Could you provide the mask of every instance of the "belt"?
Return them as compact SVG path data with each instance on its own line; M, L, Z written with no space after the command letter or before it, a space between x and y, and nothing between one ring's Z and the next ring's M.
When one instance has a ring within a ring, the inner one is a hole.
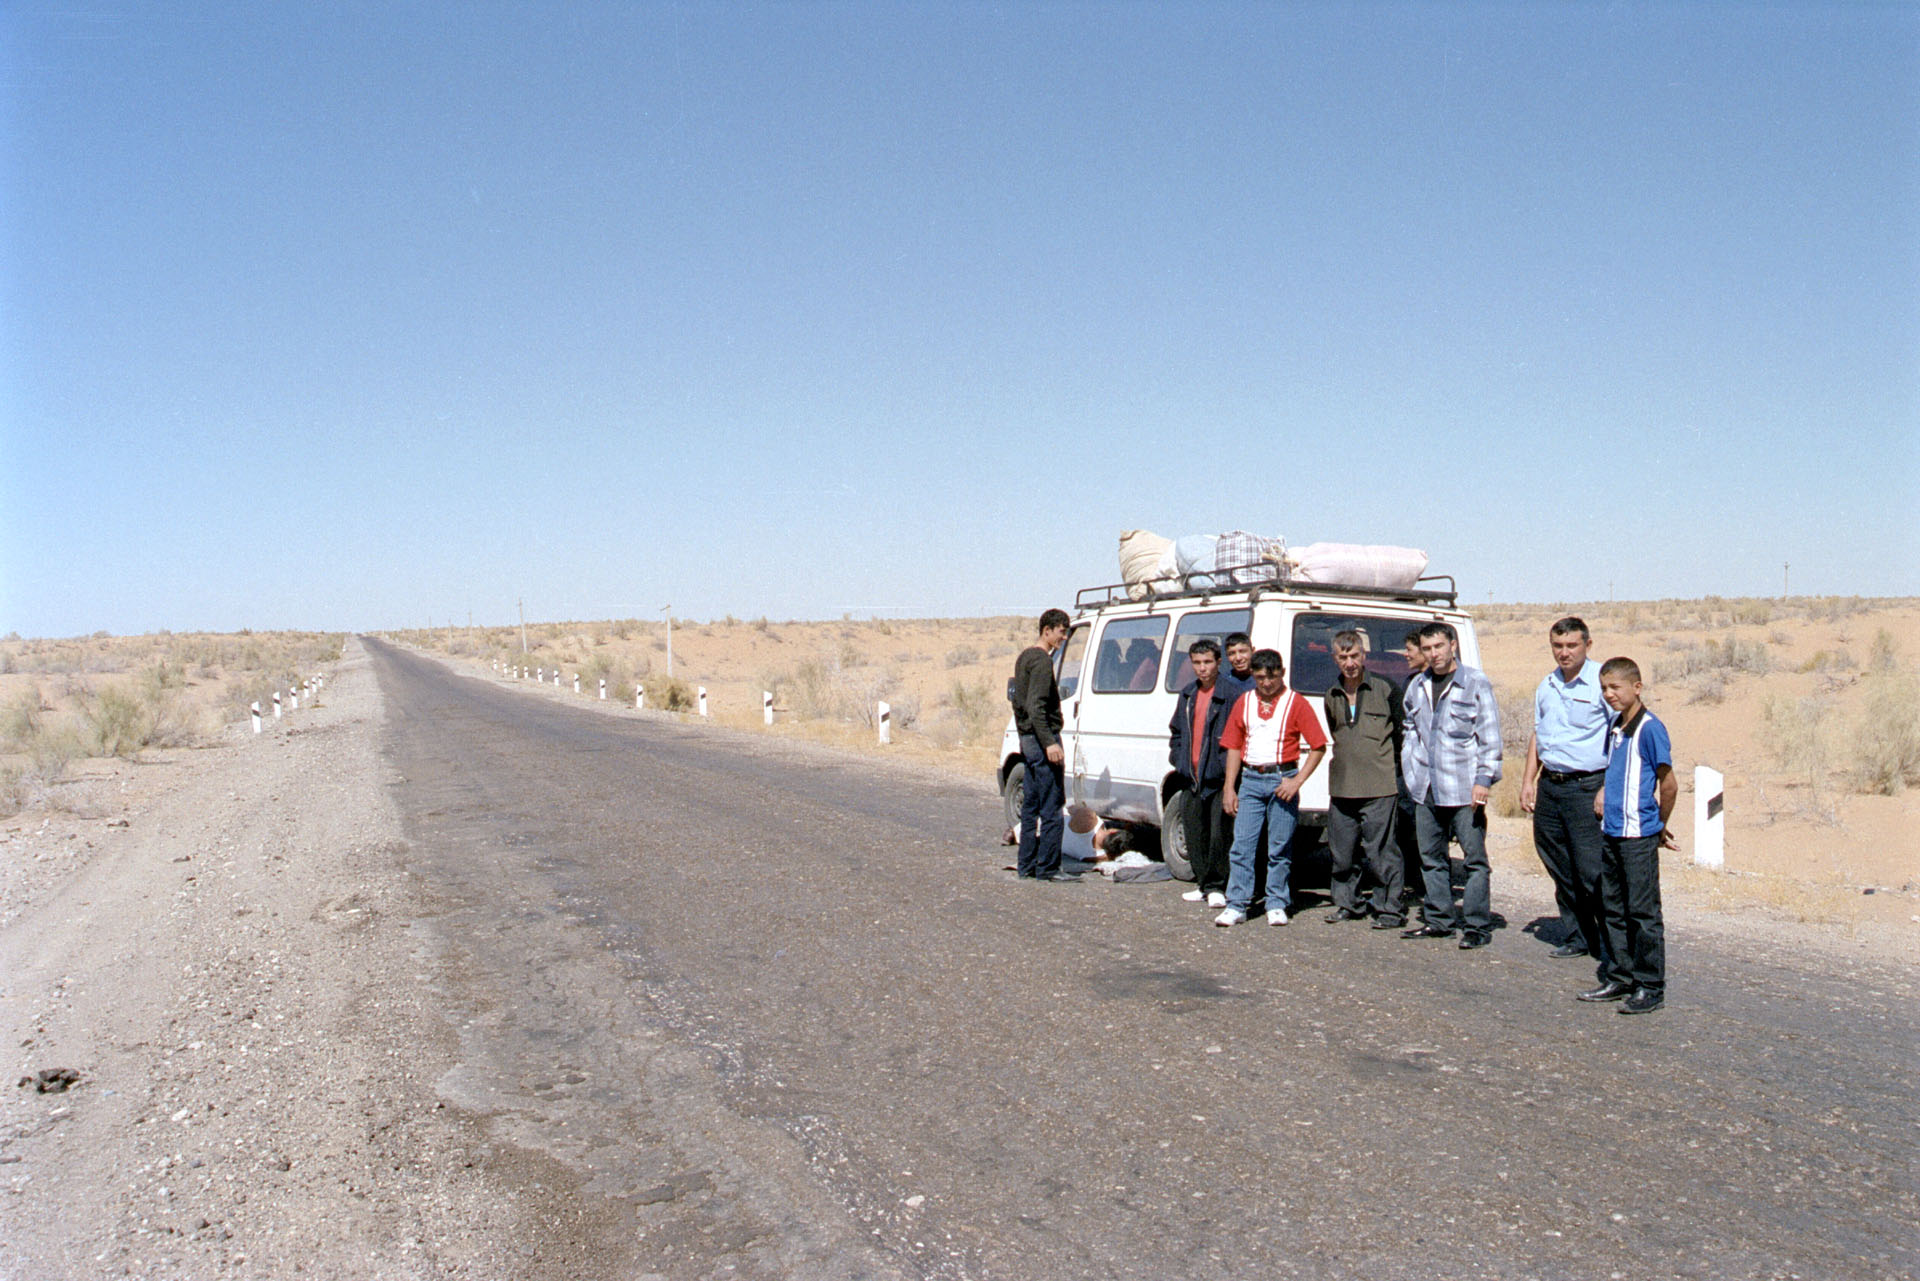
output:
M1264 774L1269 773L1297 770L1298 760L1278 764L1262 765L1244 764L1243 769L1251 772Z
M1585 781L1596 778L1604 777L1605 769L1579 771L1558 771L1544 768L1542 774L1552 782L1559 784Z

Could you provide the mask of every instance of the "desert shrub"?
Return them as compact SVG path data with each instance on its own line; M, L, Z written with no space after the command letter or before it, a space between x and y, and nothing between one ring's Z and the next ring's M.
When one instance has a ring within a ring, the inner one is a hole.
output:
M1845 647L1832 651L1822 648L1798 665L1796 670L1802 674L1819 672L1852 670L1857 664Z
M38 689L33 688L19 692L0 712L0 740L15 750L24 750L42 729L43 713L47 710Z
M1525 812L1520 805L1520 788L1525 772L1525 749L1527 736L1522 735L1520 752L1516 754L1509 749L1503 758L1502 777L1493 787L1488 807L1498 816L1513 818L1525 816Z
M646 680L646 698L650 707L672 711L691 711L697 708L697 700L693 688L686 682L677 677L657 677Z
M1894 795L1909 785L1920 783L1920 679L1911 672L1888 669L1873 672L1863 681L1864 698L1849 731L1846 748L1850 779L1857 789L1871 794Z
M1735 622L1752 625L1765 625L1773 619L1773 603L1769 600L1762 598L1738 600L1733 603L1732 615Z
M1669 659L1663 659L1657 666L1658 678L1666 682L1685 681L1701 674L1714 672L1764 674L1771 668L1770 654L1764 642L1743 640L1737 636L1722 640L1710 639L1701 644L1688 646Z
M1770 753L1781 766L1801 778L1816 795L1823 790L1829 775L1833 752L1833 703L1826 695L1813 695L1797 698L1775 694L1768 697L1762 706Z
M978 662L980 658L979 652L972 647L962 645L949 650L945 656L945 666L949 669L971 665Z
M1518 756L1523 763L1534 726L1534 707L1532 691L1521 689L1497 691L1504 754L1509 757Z
M1722 671L1707 671L1696 674L1685 685L1690 690L1689 703L1719 704L1723 701L1727 685L1727 674Z
M921 706L919 698L913 695L900 695L891 700L889 704L893 726L902 731L912 730L920 719Z
M981 741L999 733L1008 714L1008 705L1003 693L997 692L990 681L982 679L971 682L954 681L949 690L947 701L958 716L963 740L969 742Z
M1898 665L1898 651L1896 642L1890 632L1883 627L1877 630L1870 649L1867 668L1870 673L1886 673L1895 671Z
M109 684L77 701L82 724L84 741L91 754L106 756L132 756L152 741L157 729L153 703L119 684Z

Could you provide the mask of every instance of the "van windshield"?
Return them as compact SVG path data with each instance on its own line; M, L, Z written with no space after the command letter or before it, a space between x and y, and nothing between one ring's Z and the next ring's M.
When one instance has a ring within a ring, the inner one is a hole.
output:
M1298 692L1316 696L1324 693L1340 680L1332 649L1332 638L1338 632L1351 629L1359 632L1367 655L1367 671L1386 677L1403 688L1410 679L1410 670L1404 654L1404 642L1430 620L1373 617L1315 612L1296 616L1288 669L1289 685Z

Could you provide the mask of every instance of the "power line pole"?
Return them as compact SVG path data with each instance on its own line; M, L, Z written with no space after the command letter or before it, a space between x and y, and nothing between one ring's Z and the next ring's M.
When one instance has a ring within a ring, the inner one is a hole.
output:
M524 599L520 598L517 603L519 610L519 617L523 654L529 652L524 614Z
M671 604L663 607L662 611L665 616L666 624L666 652L667 672L668 678L673 675L672 627L671 618Z

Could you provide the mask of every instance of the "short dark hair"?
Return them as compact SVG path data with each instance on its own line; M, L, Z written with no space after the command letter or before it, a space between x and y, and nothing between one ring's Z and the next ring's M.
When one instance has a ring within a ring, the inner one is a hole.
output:
M1229 648L1235 645L1246 645L1250 647L1252 643L1249 635L1244 632L1235 632L1227 634L1222 642L1223 646Z
M1553 623L1550 629L1550 635L1566 635L1578 633L1583 641L1591 642L1591 635L1587 624L1578 616L1567 616Z
M1115 827L1107 837L1101 848L1102 852L1113 858L1117 858L1136 848L1138 843L1133 831L1126 827Z
M1448 624L1437 620L1424 625L1417 634L1422 641L1434 637L1443 637L1453 643L1457 643L1457 635L1454 628Z
M1187 653L1191 656L1202 654L1208 654L1218 661L1222 654L1221 646L1214 640L1208 637L1203 637L1194 641L1189 647Z
M1280 652L1270 648L1256 650L1251 660L1250 669L1256 672L1265 671L1276 671L1284 674L1285 664Z
M1057 608L1053 608L1045 611L1039 618L1038 631L1042 633L1052 628L1070 626L1070 617L1065 611Z
M1350 649L1357 649L1365 652L1367 648L1364 638L1358 630L1348 628L1336 632L1331 639L1331 646L1336 651Z
M1403 641L1402 648L1404 649L1410 647L1418 649L1421 632L1418 628L1407 633Z
M1642 683L1641 672L1636 662L1629 657L1617 656L1607 660L1600 668L1600 675L1603 679L1610 675L1623 675L1635 683Z

